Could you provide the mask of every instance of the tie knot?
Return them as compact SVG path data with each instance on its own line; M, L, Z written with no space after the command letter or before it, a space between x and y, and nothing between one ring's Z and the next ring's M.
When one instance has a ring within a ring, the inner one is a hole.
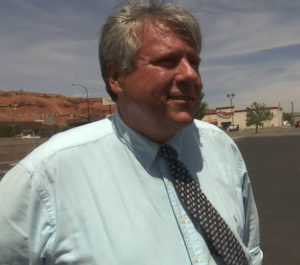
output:
M160 145L159 154L160 155L164 158L168 160L176 160L177 158L177 151L172 147L166 144L161 146Z

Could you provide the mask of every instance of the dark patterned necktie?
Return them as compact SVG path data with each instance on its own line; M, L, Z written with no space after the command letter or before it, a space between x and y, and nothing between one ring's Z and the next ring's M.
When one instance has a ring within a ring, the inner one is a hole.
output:
M159 153L166 161L170 170L171 176L174 178L173 183L179 197L185 205L193 221L200 225L208 245L211 250L221 257L226 264L231 265L247 265L249 264L243 249L230 229L223 219L207 198L184 165L181 161L177 160L177 153L175 149L168 145L162 145L160 148Z

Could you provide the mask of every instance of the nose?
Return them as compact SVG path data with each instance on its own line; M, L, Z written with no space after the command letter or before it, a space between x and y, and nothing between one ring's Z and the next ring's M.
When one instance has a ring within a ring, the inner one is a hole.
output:
M183 58L178 65L176 77L175 76L176 83L186 91L189 89L193 90L196 89L200 91L202 90L202 82L200 74L198 69L198 65L194 65L189 62L190 61L185 58Z
M194 82L199 81L200 77L198 66L191 64L187 58L182 58L179 64L178 65L176 79L177 82Z

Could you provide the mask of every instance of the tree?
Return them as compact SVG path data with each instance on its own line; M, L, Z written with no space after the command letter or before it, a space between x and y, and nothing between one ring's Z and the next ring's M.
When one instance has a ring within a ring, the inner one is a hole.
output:
M256 134L258 131L258 126L263 126L263 122L266 121L272 120L274 116L274 114L264 105L266 104L260 104L256 102L254 102L250 107L246 108L247 114L246 125L248 126L255 125L256 129Z
M205 112L206 112L208 106L207 102L203 101L203 99L205 95L203 92L201 92L200 97L200 102L196 109L195 115L194 116L195 118L200 120L205 116Z

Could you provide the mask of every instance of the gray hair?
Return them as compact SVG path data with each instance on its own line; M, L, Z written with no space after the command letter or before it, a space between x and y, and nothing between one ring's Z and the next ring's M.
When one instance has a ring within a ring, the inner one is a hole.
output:
M156 0L149 0L149 5L146 6L138 2L130 2L122 6L121 11L109 16L105 24L103 25L99 43L99 58L102 76L106 85L106 89L113 101L117 101L117 95L111 90L107 74L107 65L109 62L113 62L120 67L121 73L131 73L135 68L135 58L140 45L140 38L138 30L145 22L155 23L158 22L162 23L169 27L177 36L188 43L199 53L201 49L201 35L199 25L195 17L187 11L177 6L165 5L162 1Z

